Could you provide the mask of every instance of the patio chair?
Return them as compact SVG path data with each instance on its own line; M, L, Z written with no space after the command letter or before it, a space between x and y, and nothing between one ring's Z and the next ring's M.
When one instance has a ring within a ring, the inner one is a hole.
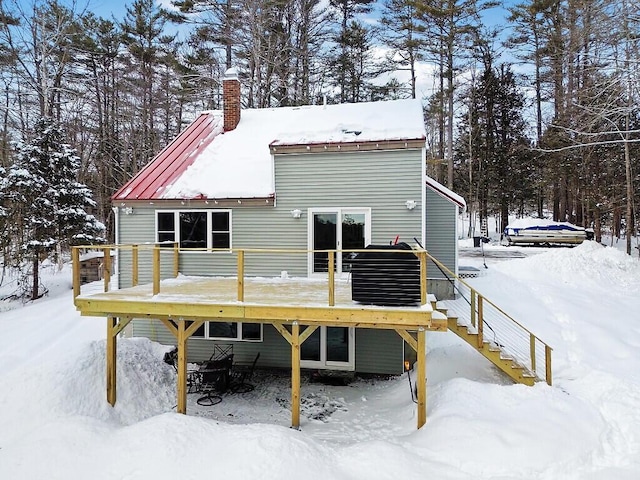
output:
M212 353L209 359L211 361L222 360L228 357L233 355L233 344L214 344Z
M254 359L251 363L237 363L232 366L231 373L230 389L232 393L246 393L255 389L255 385L248 383L252 376L261 353L257 353Z
M211 406L221 402L222 398L218 393L224 393L229 390L231 377L230 373L233 363L233 353L221 359L204 362L196 372L200 378L200 390L206 394L196 400L199 405Z

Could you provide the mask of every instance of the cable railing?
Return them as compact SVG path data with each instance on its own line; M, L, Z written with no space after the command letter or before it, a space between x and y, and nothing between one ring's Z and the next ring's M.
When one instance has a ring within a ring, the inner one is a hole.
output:
M545 381L550 385L552 384L551 359L552 348L545 342L505 312L498 306L452 272L447 267L432 256L427 254L429 258L449 279L458 293L466 302L460 300L444 302L448 309L462 318L469 320L469 331L477 334L477 348L482 348L484 343L488 341L488 348L500 349L503 358L512 360L525 369L527 373Z

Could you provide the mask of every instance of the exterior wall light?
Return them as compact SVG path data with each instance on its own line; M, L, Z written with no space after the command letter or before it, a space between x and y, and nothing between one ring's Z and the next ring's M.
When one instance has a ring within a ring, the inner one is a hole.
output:
M417 202L414 200L407 200L405 203L406 208L409 210L413 210L417 206Z
M290 211L292 218L297 219L301 218L302 212L300 209L295 209Z

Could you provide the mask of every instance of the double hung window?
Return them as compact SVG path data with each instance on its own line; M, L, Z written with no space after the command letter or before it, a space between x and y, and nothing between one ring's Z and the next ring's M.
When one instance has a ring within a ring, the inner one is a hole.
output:
M232 244L231 223L231 210L190 210L186 211L157 211L156 224L157 242L178 242L180 249L231 248Z

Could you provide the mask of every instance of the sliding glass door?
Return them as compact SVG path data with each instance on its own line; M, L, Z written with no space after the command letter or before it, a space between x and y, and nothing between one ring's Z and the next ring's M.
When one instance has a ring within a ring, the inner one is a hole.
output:
M310 209L309 220L309 249L315 252L310 255L309 270L311 274L324 273L328 272L328 253L324 250L343 250L335 258L332 267L335 272L339 274L350 271L351 266L349 262L351 251L361 249L370 243L371 228L370 221L370 208L342 208L338 209Z
M339 327L318 327L314 332L301 346L301 366L304 368L311 368L345 370L353 370L355 367L355 332L353 328Z

